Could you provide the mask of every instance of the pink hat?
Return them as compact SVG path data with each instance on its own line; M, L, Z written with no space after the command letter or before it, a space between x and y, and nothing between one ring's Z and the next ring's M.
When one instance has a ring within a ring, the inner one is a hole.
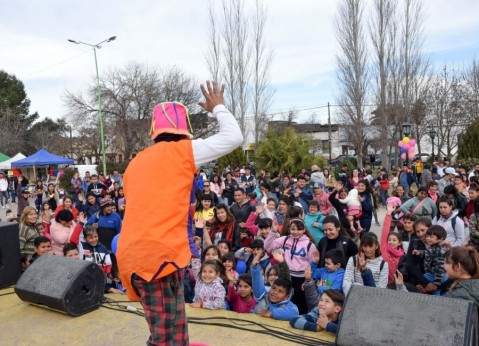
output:
M166 133L184 135L191 139L192 136L188 130L188 124L191 129L191 125L189 122L188 109L182 104L178 102L164 102L154 106L152 121L150 131L150 136L153 141L159 134Z

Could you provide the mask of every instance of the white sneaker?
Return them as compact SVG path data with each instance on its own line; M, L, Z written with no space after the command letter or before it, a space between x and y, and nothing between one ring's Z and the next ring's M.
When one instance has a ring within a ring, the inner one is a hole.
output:
M4 209L8 208L4 205L1 207Z

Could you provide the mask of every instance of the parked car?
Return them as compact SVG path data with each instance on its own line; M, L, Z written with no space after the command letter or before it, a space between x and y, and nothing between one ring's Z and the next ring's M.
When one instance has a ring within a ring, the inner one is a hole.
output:
M339 165L343 161L348 158L354 160L356 160L356 157L351 155L340 155L335 158L330 160L329 159L329 164L333 167L335 167Z

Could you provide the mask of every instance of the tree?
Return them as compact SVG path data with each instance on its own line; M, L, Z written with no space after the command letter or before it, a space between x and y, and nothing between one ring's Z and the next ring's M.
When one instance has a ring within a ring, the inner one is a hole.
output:
M241 167L247 162L247 158L242 148L240 147L239 147L232 152L218 159L217 162L219 169L220 172L224 170L227 166L236 167Z
M388 101L387 94L388 81L390 76L391 68L391 64L394 58L394 42L393 42L395 26L394 17L396 13L397 0L374 0L373 7L373 16L369 26L369 30L372 43L374 48L373 52L375 59L375 70L373 70L376 78L375 96L378 107L374 113L379 127L379 134L377 142L382 154L382 161L385 166L389 167L389 149L390 140L389 127L391 122L390 117L391 114L386 111Z
M357 156L359 166L362 167L362 157L367 148L366 141L367 143L366 129L368 122L365 112L365 107L368 95L369 87L368 83L369 79L367 65L366 41L363 32L363 4L361 0L343 0L339 7L336 19L336 37L339 43L340 51L336 56L337 64L337 74L339 86L339 94L338 101L340 108L338 117L339 123L343 126L347 139L354 148Z
M12 156L22 150L27 154L25 148L28 141L27 130L39 116L36 112L32 114L29 113L30 101L27 97L24 84L13 75L11 75L0 69L0 147L2 152Z
M465 161L471 161L471 159L476 162L479 157L479 118L473 122L468 125L461 139L458 149L458 160Z
M271 130L267 132L265 139L258 144L254 157L255 165L259 168L268 170L272 172L280 172L287 171L293 173L297 173L300 169L311 166L315 159L314 155L310 153L313 144L309 137L305 135L298 134L295 129L289 127L283 131Z
M272 51L265 42L264 31L267 15L266 9L262 6L260 1L256 1L253 11L248 11L243 0L223 0L220 10L216 12L213 2L209 2L209 29L207 34L209 43L205 58L210 74L218 80L222 79L227 85L225 99L226 105L238 121L242 131L245 135L248 129L246 122L246 115L251 111L253 115L253 123L254 139L256 143L260 140L261 131L270 118L266 115L271 105L273 93L269 86L270 82L270 69L272 58Z
M196 79L175 67L160 70L156 68L132 62L128 64L123 68L109 68L102 76L100 84L106 143L114 150L121 152L127 161L133 154L140 151L151 143L147 136L150 128L152 112L155 105L163 101L177 101L182 103L193 113L198 111L197 103L200 98L200 91ZM98 115L95 80L91 81L86 95L80 93L66 92L65 102L70 110L68 118L77 130L94 128L98 122ZM205 132L201 117L193 117L193 125L201 125L201 129Z

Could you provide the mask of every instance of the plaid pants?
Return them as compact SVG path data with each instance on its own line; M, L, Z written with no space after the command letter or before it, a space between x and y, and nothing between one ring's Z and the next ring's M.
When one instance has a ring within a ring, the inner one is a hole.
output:
M151 334L147 343L148 346L165 345L188 345L189 341L186 315L185 310L184 295L183 270L180 270L152 282L148 282L136 275L133 275L133 285L140 295L142 305L146 314L146 318Z

